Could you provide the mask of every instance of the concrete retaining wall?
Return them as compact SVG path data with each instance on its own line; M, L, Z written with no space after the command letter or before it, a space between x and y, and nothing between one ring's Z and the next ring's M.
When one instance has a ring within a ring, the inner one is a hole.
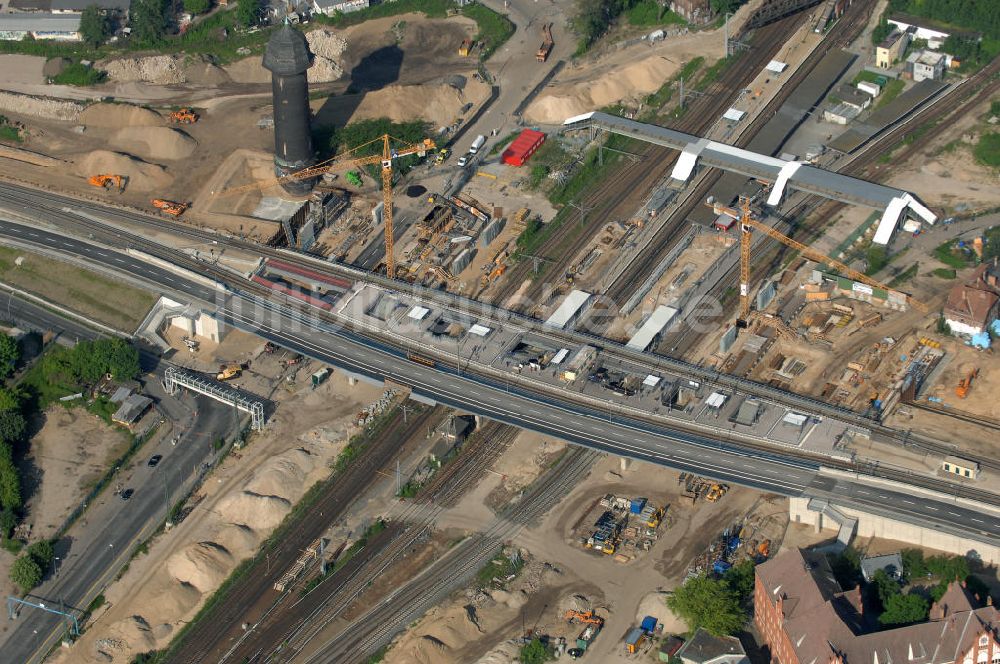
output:
M837 510L845 515L858 519L857 535L863 537L875 537L895 540L960 555L972 555L981 559L986 564L1000 564L1000 547L942 532L932 527L924 527L868 513L852 508L836 505ZM831 519L824 518L822 514L810 511L807 506L810 498L802 497L789 498L789 514L791 522L815 526L817 531L825 529L834 534L841 527Z

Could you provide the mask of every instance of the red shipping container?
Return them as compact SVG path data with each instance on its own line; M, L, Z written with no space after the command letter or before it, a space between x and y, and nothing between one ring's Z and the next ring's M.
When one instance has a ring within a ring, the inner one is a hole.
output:
M514 166L522 166L527 160L544 142L546 138L545 134L541 132L529 129L525 129L519 135L502 154L502 162Z

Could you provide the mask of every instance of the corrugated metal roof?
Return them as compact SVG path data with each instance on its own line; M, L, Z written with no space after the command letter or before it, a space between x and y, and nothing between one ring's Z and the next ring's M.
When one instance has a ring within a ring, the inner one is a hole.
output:
M23 14L0 14L0 31L59 32L73 33L79 31L80 15L70 14L27 13Z
M564 328L590 300L592 298L592 294L579 290L574 290L566 296L566 297L553 314L546 320L546 324L559 328Z
M670 323L679 310L675 307L660 305L650 315L629 341L627 347L634 350L645 351L652 342L654 338L664 330Z

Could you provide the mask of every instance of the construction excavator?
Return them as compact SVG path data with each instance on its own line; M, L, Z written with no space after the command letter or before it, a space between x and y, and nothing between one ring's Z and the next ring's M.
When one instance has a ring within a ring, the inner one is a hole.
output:
M399 158L414 154L422 157L436 148L435 142L428 137L418 144L403 144L393 149L391 141L398 140L385 133L380 137L351 149L341 155L285 176L225 190L217 193L216 196L225 196L252 190L264 189L292 181L313 179L338 168L349 167L359 167L372 164L380 164L383 184L383 217L385 229L385 256L386 274L390 277L395 277L392 187L392 162ZM381 142L380 154L359 157L356 153L372 146Z
M966 398L974 380L978 377L979 371L977 367L968 372L968 374L959 381L955 391L957 396L962 399Z
M168 214L172 217L180 217L188 207L187 203L178 203L175 201L168 201L161 198L155 198L149 202L162 214Z
M115 174L99 174L88 177L88 183L93 186L109 190L116 188L119 193L123 193L127 183L127 177Z
M585 624L603 625L604 619L594 614L593 610L589 610L584 612L573 610L566 610L564 617L569 623L577 622Z
M215 379L221 381L225 381L237 378L242 374L242 371L249 368L249 363L230 363L221 365Z
M740 312L736 322L738 328L748 328L751 318L750 283L750 263L752 240L752 232L756 230L799 252L803 257L828 266L838 271L847 278L870 286L888 291L893 289L846 265L786 236L755 218L751 210L751 198L741 195L739 210L719 204L710 196L705 204L717 214L725 214L739 221L740 227ZM925 313L928 309L926 305L906 295L907 303Z
M197 122L200 116L191 109L189 108L182 108L178 110L170 112L167 119L172 123L177 124L193 124Z

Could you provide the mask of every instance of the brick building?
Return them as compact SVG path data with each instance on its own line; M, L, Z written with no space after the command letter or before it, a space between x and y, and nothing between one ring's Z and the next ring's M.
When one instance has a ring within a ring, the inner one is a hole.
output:
M859 589L843 591L835 579L825 556L792 549L756 567L754 603L756 624L771 653L772 662L783 664L1000 664L1000 615L992 605L976 608L976 599L961 585L953 582L939 601L933 605L927 622L876 632L864 633L862 619L863 610Z
M968 282L955 285L950 291L943 310L945 320L954 334L971 336L984 332L997 317L1000 306L1000 264L995 260L980 266Z

